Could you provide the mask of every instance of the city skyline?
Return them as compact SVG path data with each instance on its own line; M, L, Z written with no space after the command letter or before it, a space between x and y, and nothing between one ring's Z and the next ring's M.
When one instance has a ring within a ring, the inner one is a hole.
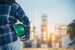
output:
M75 1L73 0L24 0L20 1L22 0L17 0L17 1L21 6L25 12L27 16L28 16L30 20L33 24L33 26L34 24L37 30L38 30L37 33L38 34L40 34L41 20L42 15L45 14L47 15L48 19L48 32L53 32L54 30L54 26L60 24L66 24L66 25L70 23L74 18L75 20L75 2L74 4Z

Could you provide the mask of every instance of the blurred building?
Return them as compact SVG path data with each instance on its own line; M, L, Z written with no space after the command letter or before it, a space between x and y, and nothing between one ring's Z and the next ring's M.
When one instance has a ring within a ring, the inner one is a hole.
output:
M59 25L55 26L55 33L62 36L66 36L67 34L67 26L65 25Z
M37 38L36 34L36 30L35 26L33 26L32 22L30 25L31 29L30 27L30 41L31 39L32 48L36 48L37 46L37 41L36 36Z
M48 34L47 29L47 15L43 15L41 19L42 19L41 28L41 39L42 43L47 43Z
M32 22L30 25L30 40L36 40L36 33L35 26L33 26Z
M62 40L63 37L67 36L67 26L65 25L58 25L56 26L55 27L55 32L58 37L59 41L58 40L59 44L58 42L59 46L59 48L62 48L62 44L60 43L64 42Z
M51 44L52 48L59 48L59 38L54 32L51 36Z
M48 47L51 48L52 48L52 33L48 33Z

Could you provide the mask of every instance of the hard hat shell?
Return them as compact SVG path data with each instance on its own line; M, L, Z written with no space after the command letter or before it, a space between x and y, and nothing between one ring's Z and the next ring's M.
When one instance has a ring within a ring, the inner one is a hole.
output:
M20 24L15 24L13 25L14 29L14 31L17 33L15 34L21 38L24 34L25 32L25 28L24 25L19 23Z

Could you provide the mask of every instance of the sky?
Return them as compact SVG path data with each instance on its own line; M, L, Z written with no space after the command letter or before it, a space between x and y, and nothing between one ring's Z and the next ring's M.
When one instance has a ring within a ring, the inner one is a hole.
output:
M30 20L33 24L34 26L35 24L37 34L40 34L41 18L41 16L44 14L46 14L48 19L48 32L54 32L54 26L60 24L66 24L66 25L70 23L70 21L71 23L74 18L75 20L75 1L73 0L16 0L16 2L18 2L23 9L25 13L29 18ZM38 30L38 31L37 32L37 30Z

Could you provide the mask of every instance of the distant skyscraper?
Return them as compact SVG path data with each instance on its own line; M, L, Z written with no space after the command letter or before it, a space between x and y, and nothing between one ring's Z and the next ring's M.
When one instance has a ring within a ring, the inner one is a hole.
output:
M35 27L36 26L33 26L32 22L30 25L30 40L35 40L36 38Z
M59 47L62 47L61 42L62 44L62 40L61 39L65 36L67 36L67 26L65 25L57 25L55 28L55 33L59 36L60 40L59 43Z
M47 36L48 38L47 29L47 15L43 15L41 19L42 19L41 28L41 41L43 42L47 42Z
M59 25L55 27L55 30L56 34L61 34L59 35L66 36L67 34L67 26L65 25Z

